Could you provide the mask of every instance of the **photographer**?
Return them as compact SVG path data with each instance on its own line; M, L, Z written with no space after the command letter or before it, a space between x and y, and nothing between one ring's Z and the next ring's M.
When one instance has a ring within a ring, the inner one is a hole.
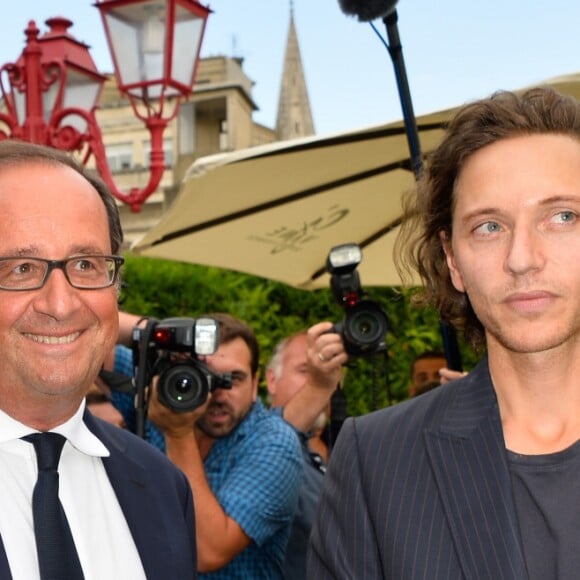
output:
M201 358L210 370L220 376L231 375L232 387L220 386L212 390L206 403L189 412L177 412L162 404L154 393L150 398L149 417L165 434L167 456L188 476L194 494L196 509L196 531L198 550L198 569L207 578L230 578L274 579L283 577L283 558L297 501L302 465L299 443L292 429L278 417L264 409L257 395L259 348L254 332L244 323L226 314L209 315L219 322L220 343L216 352Z
M339 334L326 332L333 326L328 321L314 325L308 330L290 336L278 343L266 370L266 380L273 410L293 426L301 443L304 468L301 483L298 504L286 553L284 568L284 580L304 580L306 572L306 557L308 542L323 482L323 477L326 467L324 461L310 446L311 441L310 434L320 416L326 417L329 402L342 378L342 366L347 360Z

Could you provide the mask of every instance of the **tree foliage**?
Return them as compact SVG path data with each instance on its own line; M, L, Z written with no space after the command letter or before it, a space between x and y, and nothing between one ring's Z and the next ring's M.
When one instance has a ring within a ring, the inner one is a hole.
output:
M261 367L264 368L276 343L286 336L322 320L338 322L345 314L335 302L330 289L322 289L311 292L297 289L266 279L221 269L150 258L138 257L128 253L124 269L121 308L129 312L160 319L177 316L195 317L212 312L227 312L247 322L256 331L261 349ZM410 375L410 367L415 356L427 350L442 350L438 319L434 310L419 309L411 304L410 298L412 291L399 288L366 288L369 298L377 301L385 310L389 319L389 331L387 337L387 353L352 360L347 369L344 386L350 415L359 415L397 402L406 398ZM462 345L462 354L465 367L470 368L475 361L475 355Z

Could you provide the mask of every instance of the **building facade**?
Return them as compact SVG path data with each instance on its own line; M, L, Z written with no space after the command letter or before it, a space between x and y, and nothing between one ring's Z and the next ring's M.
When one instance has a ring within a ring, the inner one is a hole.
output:
M127 247L158 222L177 194L184 174L195 159L216 153L233 151L281 140L303 137L314 133L314 127L292 8L291 6L286 46L281 78L276 128L269 128L254 122L253 115L257 108L252 95L253 82L243 70L243 59L223 56L200 59L193 95L181 107L178 115L165 130L164 141L166 170L159 188L143 206L140 212L133 212L127 205L120 203L121 216ZM149 138L145 126L134 115L129 102L119 92L112 78L106 85L101 98L97 118L102 131L108 159L116 183L122 191L127 191L132 187L143 187L148 180Z
M181 105L178 116L168 124L164 134L164 146L166 170L158 190L150 196L139 212L133 212L124 202L119 204L127 247L157 222L178 193L181 180L186 170L196 158L220 152L232 151L275 141L276 137L275 131L253 122L253 114L257 107L252 98L252 82L243 71L241 59L221 56L201 59L199 66L193 95ZM144 124L135 116L128 100L122 96L112 77L105 86L96 115L102 132L109 165L116 185L122 192L128 192L132 187L143 188L148 181L150 145L149 134Z
M199 61L193 94L180 106L178 114L169 123L164 132L165 169L160 185L137 213L124 203L119 201L126 248L158 222L179 192L179 186L186 171L197 158L219 153L224 153L273 142L312 134L313 126L293 15L291 7L289 30L281 83L278 117L275 129L258 124L252 119L257 106L252 97L253 82L243 70L243 58L220 56L204 58ZM102 136L109 168L117 189L125 195L133 188L143 189L149 181L150 135L144 123L136 116L129 100L118 91L114 77L110 75L103 88L95 114ZM42 58L50 60L51 53L66 55L66 60L74 54L82 67L95 69L88 51L88 46L74 38L68 31L73 22L61 17L46 20L49 30L36 40L45 47ZM17 101L18 117L25 117L25 102L21 91L14 90L13 99ZM10 127L1 126L0 137L7 138L10 134ZM52 106L47 98L46 119L50 117ZM40 32L31 21L32 26L35 40ZM95 160L89 157L87 165L95 169ZM0 99L0 111L6 111L6 103ZM72 123L70 115L63 124ZM85 125L78 129L83 133ZM169 108L175 104L168 101Z

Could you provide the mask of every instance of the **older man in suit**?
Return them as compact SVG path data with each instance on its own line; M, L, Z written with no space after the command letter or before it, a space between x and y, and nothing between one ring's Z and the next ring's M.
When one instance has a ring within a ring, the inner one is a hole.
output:
M413 202L404 234L418 235L408 246L412 263L423 276L426 296L437 305L443 318L459 327L472 344L487 353L469 375L400 405L346 422L334 448L311 541L308 566L309 579L482 579L536 580L577 578L580 562L578 522L580 510L580 261L580 103L544 87L531 90L520 96L505 91L464 107L450 124L444 140L432 156Z
M118 329L117 299L122 235L116 204L104 185L63 153L40 146L4 140L0 144L0 337L1 362L0 369L0 578L4 579L155 579L159 580L196 578L195 524L191 489L184 475L162 454L132 434L89 415L83 399L116 341Z

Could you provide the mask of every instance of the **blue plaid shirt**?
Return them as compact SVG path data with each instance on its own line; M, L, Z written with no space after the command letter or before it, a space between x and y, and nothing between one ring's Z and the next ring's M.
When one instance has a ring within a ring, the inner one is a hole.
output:
M202 579L223 580L241 579L246 580L273 580L283 578L283 564L292 521L296 507L302 472L302 456L299 442L293 429L282 419L264 408L259 400L254 405L244 420L230 436L215 440L204 462L205 471L210 487L225 512L238 523L247 535L254 541L225 567L215 572L199 575Z

